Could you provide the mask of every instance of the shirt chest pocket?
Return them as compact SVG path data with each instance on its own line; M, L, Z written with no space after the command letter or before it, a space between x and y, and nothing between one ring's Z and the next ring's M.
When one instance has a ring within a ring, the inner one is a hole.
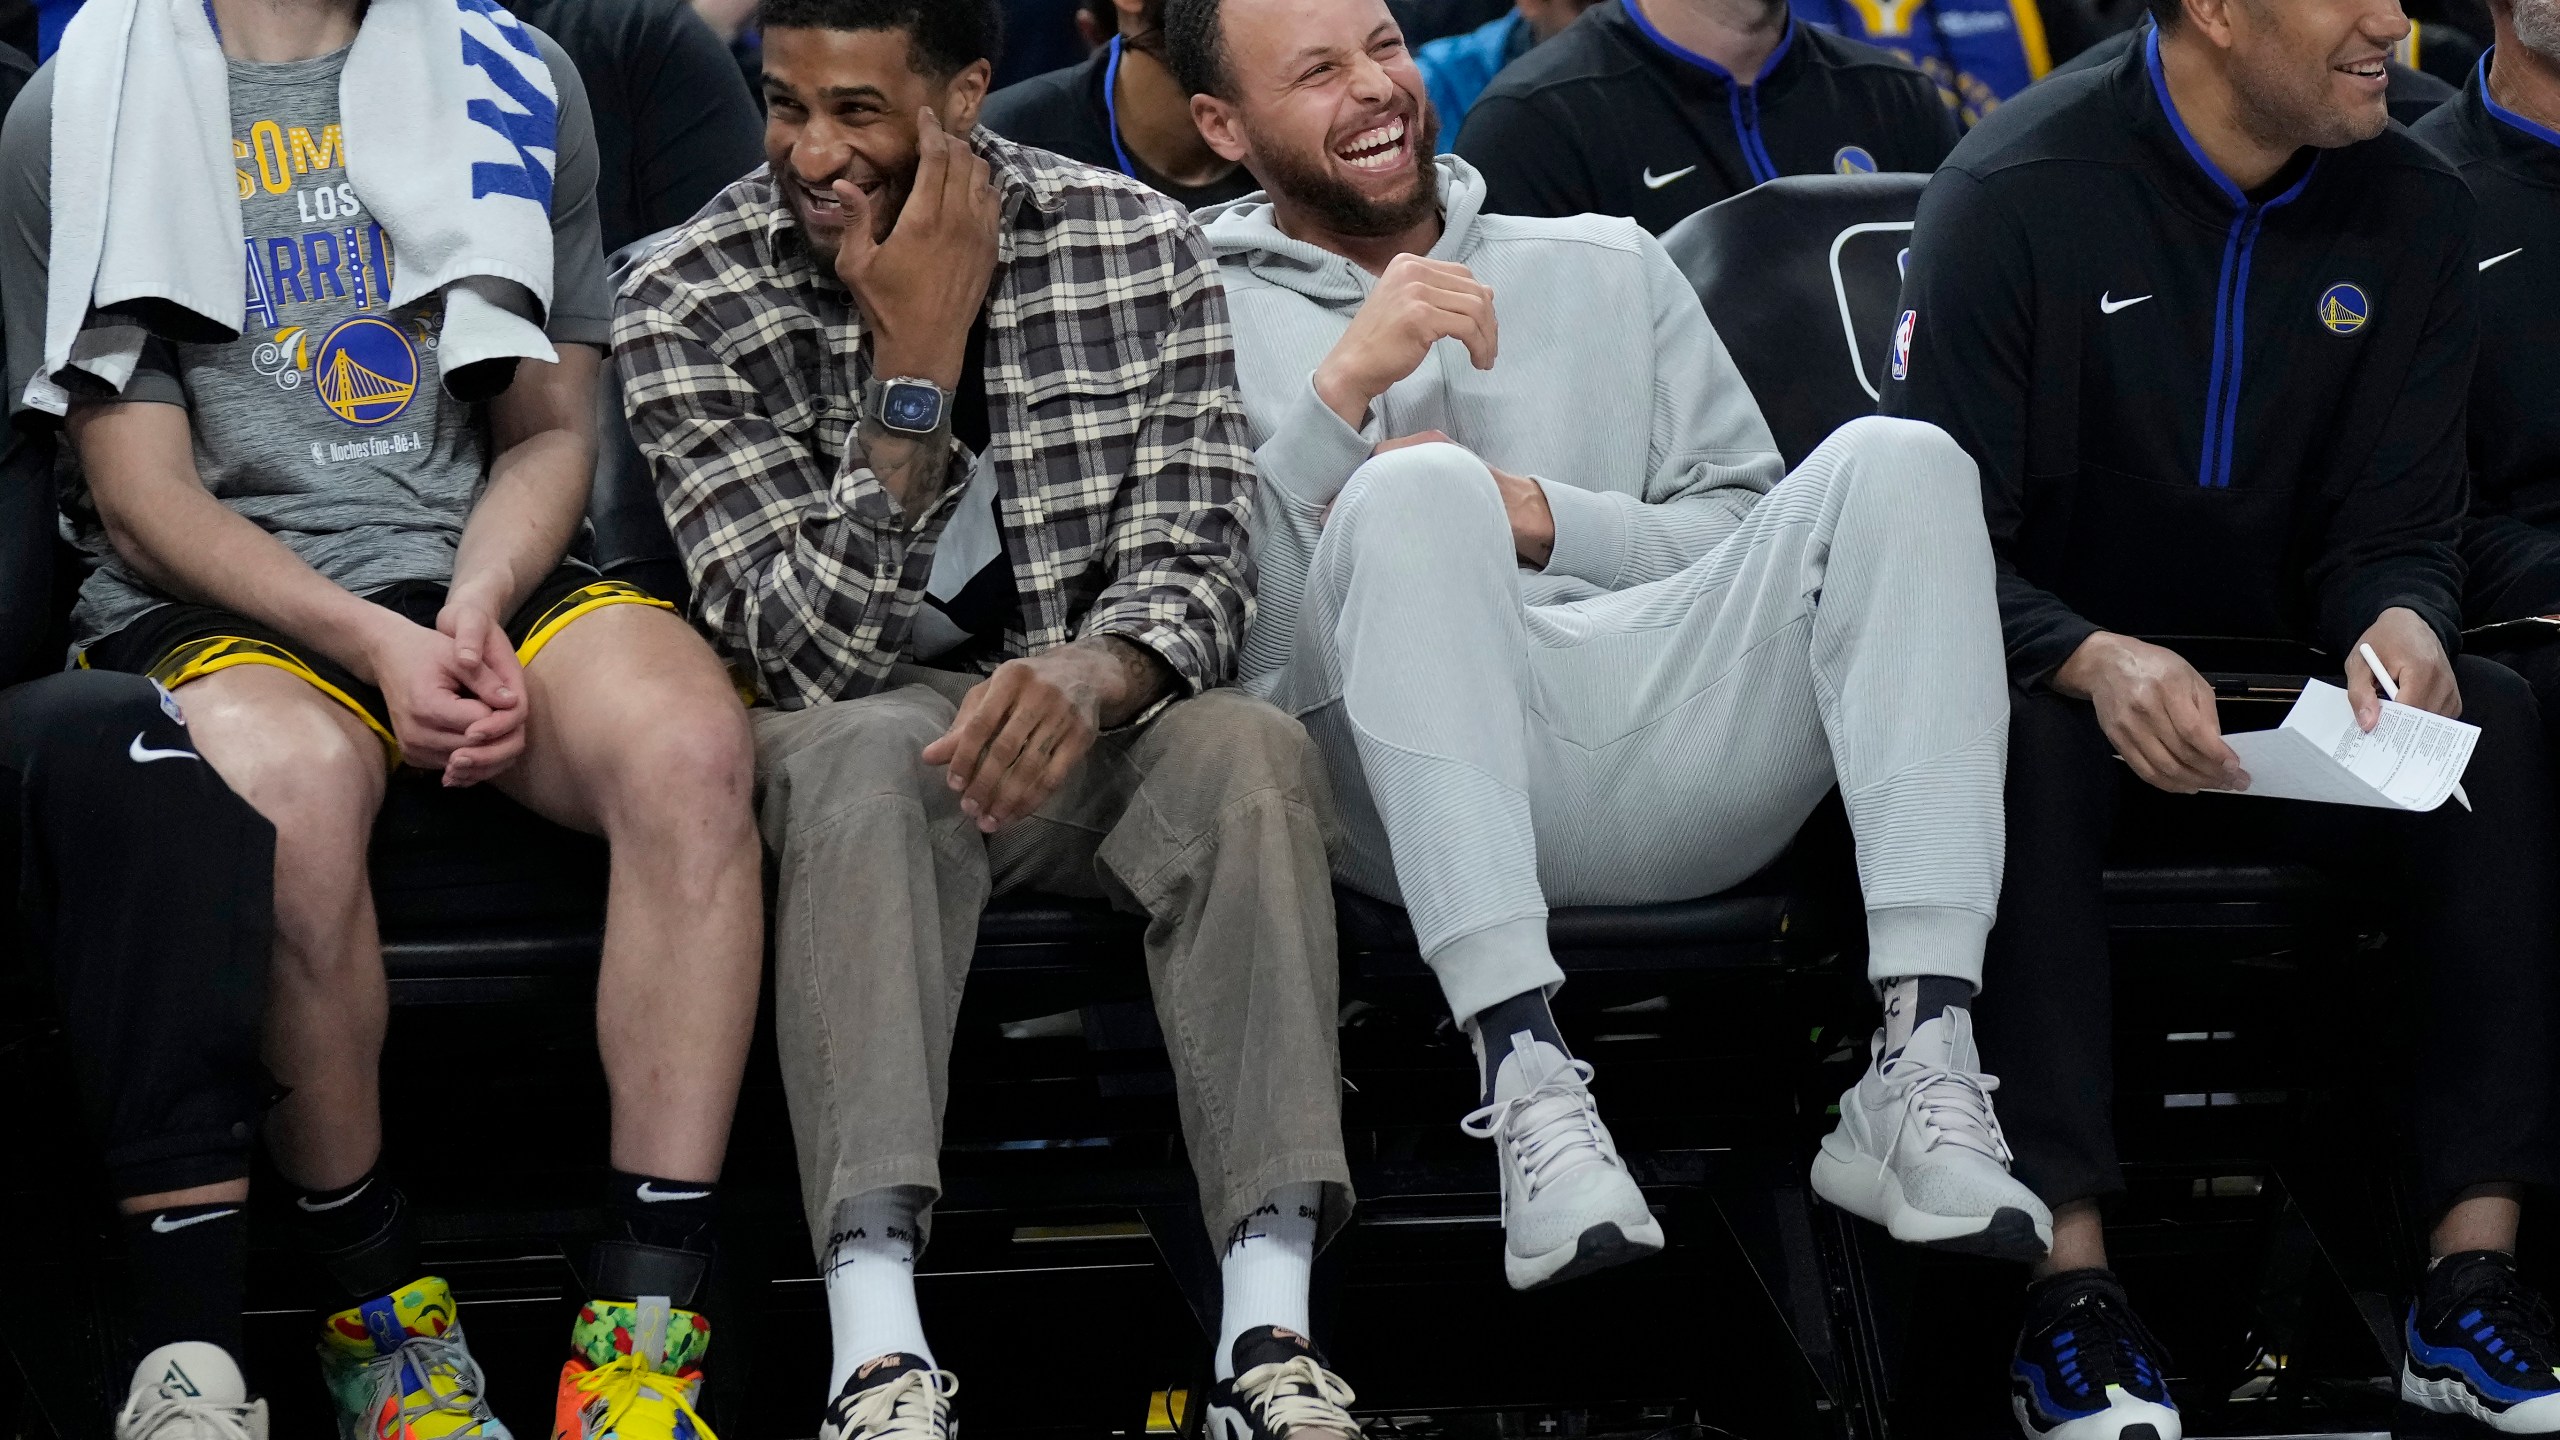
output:
M816 320L800 317L772 342L746 350L736 361L737 370L777 429L822 455L839 456L858 416L859 390L853 358L857 342L850 334L836 340Z
M1074 455L1085 477L1108 480L1115 486L1132 461L1156 366L1151 360L1105 356L1093 358L1121 363L1072 364L1043 373L1035 363L1017 391L1023 425L1033 454L1042 457ZM990 406L1000 445L1006 416L998 405ZM997 398L991 385L990 401Z

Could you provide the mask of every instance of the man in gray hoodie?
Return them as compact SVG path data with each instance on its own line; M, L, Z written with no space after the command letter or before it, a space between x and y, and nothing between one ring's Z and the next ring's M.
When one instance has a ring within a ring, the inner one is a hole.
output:
M1436 149L1424 85L1382 0L1171 0L1167 44L1210 145L1247 166L1265 189L1200 216L1229 286L1244 398L1263 486L1250 523L1261 584L1240 678L1302 718L1328 757L1351 838L1339 872L1355 888L1407 904L1424 954L1482 1059L1482 1106L1466 1121L1501 1157L1508 1279L1523 1290L1652 1253L1663 1237L1621 1160L1546 1004L1562 977L1546 941L1548 905L1662 902L1728 889L1772 861L1835 784L1856 830L1874 979L1887 1003L1870 1066L1813 1166L1819 1193L1919 1244L2026 1260L2045 1253L2050 1215L2011 1175L1968 1017L2001 874L2006 693L1993 576L1974 463L1935 427L1875 417L1843 427L1788 477L1754 400L1686 282L1655 241L1629 220L1486 216L1478 172Z

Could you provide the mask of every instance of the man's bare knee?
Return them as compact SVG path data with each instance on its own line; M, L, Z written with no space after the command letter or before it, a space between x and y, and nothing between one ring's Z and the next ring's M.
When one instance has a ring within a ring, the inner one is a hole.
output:
M755 768L753 739L746 713L731 694L716 692L704 696L678 695L654 709L647 727L626 737L614 756L605 806L609 834L674 829L697 834L746 832Z
M385 753L378 739L355 716L292 674L270 666L237 666L189 683L178 693L199 752L232 789L277 827L280 851L314 843L350 844L360 856L385 784Z

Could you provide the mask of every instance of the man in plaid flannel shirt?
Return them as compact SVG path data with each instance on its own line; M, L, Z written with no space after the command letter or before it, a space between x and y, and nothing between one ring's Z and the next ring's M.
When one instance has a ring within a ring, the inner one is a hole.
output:
M1245 525L1254 487L1219 271L1186 212L1135 183L978 130L995 25L986 0L769 0L763 10L769 165L729 188L636 268L620 295L614 340L631 420L694 585L694 617L754 689L762 831L778 860L777 1023L811 1229L830 1294L836 1357L824 1437L949 1425L953 1382L933 1364L913 1306L912 1264L939 1181L937 1152L956 1008L988 896L1027 889L1091 896L1148 916L1148 965L1208 1221L1231 1239L1218 1369L1240 1434L1348 1434L1347 1389L1314 1362L1306 1334L1306 1264L1350 1202L1337 1110L1336 969L1326 840L1334 829L1321 764L1298 725L1264 702L1227 689L1251 603Z

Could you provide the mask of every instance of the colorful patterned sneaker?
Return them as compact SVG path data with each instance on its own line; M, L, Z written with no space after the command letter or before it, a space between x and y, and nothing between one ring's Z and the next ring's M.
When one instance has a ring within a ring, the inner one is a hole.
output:
M2513 1260L2499 1251L2470 1251L2444 1257L2431 1268L2408 1315L2400 1397L2407 1404L2438 1415L2465 1417L2500 1435L2546 1435L2560 1432L2560 1342L2555 1342L2552 1308L2517 1276Z
M486 1404L483 1374L467 1348L455 1304L445 1280L429 1276L328 1318L320 1348L321 1369L338 1411L340 1440L513 1440Z
M2163 1350L2135 1313L2114 1273L2095 1268L2064 1271L2032 1284L2011 1370L2013 1411L2027 1440L2181 1440L2183 1423L2165 1382Z
M573 1357L563 1366L556 1398L553 1440L717 1440L712 1430L694 1408L702 1387L702 1361L712 1339L709 1321L695 1312L670 1306L664 1297L645 1297L635 1302L592 1300L580 1312L572 1334Z

